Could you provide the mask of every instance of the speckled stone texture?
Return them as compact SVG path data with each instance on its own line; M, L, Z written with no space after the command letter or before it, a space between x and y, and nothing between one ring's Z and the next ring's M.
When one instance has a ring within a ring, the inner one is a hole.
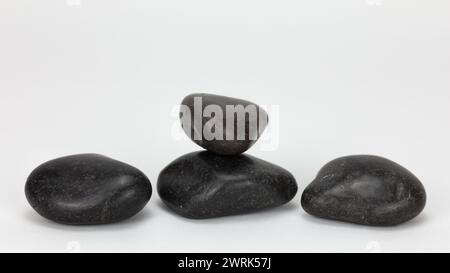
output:
M192 140L200 146L209 151L223 155L237 155L245 152L256 142L268 124L268 115L266 111L256 104L245 100L211 94L199 93L191 94L185 97L181 104L188 107L190 110L191 119L190 128L185 128L185 131ZM202 113L208 105L217 105L223 113L222 119L218 119L218 126L224 129L221 139L217 139L208 140L203 133L205 126L212 117L205 117L202 115L201 124L196 125L194 122L195 115L194 104L194 99L197 97L202 99ZM226 118L227 106L236 106L241 105L245 107L252 105L257 109L257 114L256 119L263 122L257 122L255 126L249 126L249 114L245 115L244 129L238 124L238 115L235 115L234 122L234 127L230 126L226 127ZM242 139L237 138L238 128L245 130L245 137ZM234 135L233 139L227 138L227 132L229 132L229 136ZM196 134L202 138L200 139L194 139ZM180 115L181 117L185 114L181 111Z
M144 208L151 196L152 188L149 179L139 170L129 165L101 155L93 154L80 154L54 159L39 166L31 173L26 183L25 189L26 197L33 208L42 216L53 221L66 224L80 225L97 224L104 224L121 221L134 215Z
M393 226L407 221L417 216L424 208L426 201L426 195L423 185L410 171L392 161L381 157L366 155L358 155L339 158L328 163L321 169L316 178L303 192L301 202L303 209L310 214L318 217L343 221L372 226Z
M282 205L290 201L295 195L297 191L297 184L293 176L287 171L282 168L257 158L248 155L228 156L222 156L205 151L189 153L175 160L162 170L158 178L157 189L160 197L169 208L178 214L188 218L200 219L247 213Z

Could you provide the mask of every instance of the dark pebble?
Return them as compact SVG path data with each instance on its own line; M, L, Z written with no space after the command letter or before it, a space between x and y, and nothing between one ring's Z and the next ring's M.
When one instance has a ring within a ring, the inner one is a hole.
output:
M25 190L26 196L30 204L41 216L59 223L79 225L96 224L105 224L119 221L129 218L142 210L151 197L152 189L149 179L139 170L129 165L101 155L93 154L80 154L54 159L39 166L31 173L26 183Z
M318 217L343 221L372 226L387 226L396 225L410 220L418 215L424 208L426 201L426 195L423 185L413 174L403 167L387 159L375 156L361 155L344 157L334 160L327 164L321 169L316 178L305 190L302 195L301 202L303 209L310 214Z
M231 215L242 214L282 205L290 201L295 195L297 191L297 184L293 176L287 171L282 168L257 158L248 155L228 156L222 156L205 151L187 154L177 159L164 168L158 178L157 189L160 197L168 207L179 215L189 218L201 219Z
M186 133L195 143L209 151L223 155L237 155L245 152L256 142L268 124L268 116L265 110L256 104L245 100L210 94L199 93L189 95L182 100L182 107L186 105L189 112L183 113L182 110L180 114L182 121L184 116L190 114L189 123L183 127ZM229 127L226 126L227 106L231 106L235 107L239 105L245 107L249 106L256 109L254 117L258 122L251 122L250 115L240 111L241 117L245 117L245 122L239 123L239 115L234 114L234 122L229 121ZM213 114L204 116L206 106L215 105L219 107L222 113L222 120ZM218 134L213 137L209 137L205 136L204 131L205 125L211 122L212 118L216 118L216 125L205 128L212 128L211 131ZM202 121L196 124L194 121L196 117L194 108L195 98L201 98L202 103L197 112L202 113L197 120ZM238 135L239 130L246 134ZM219 126L222 131L217 131ZM255 125L250 127L250 123Z

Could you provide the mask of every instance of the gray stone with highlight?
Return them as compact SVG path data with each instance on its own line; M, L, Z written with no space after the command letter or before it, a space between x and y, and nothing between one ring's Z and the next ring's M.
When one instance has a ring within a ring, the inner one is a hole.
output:
M210 94L198 93L189 95L183 99L181 104L180 115L183 128L186 133L195 143L209 151L222 155L237 155L243 153L253 146L267 126L268 122L268 116L266 111L256 104L245 100Z

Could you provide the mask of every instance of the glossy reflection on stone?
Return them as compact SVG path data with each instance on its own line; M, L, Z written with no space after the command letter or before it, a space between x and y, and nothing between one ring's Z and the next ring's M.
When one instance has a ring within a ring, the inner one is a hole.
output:
M282 205L290 201L295 195L297 191L297 184L294 178L289 172L282 168L257 158L248 155L228 156L217 155L207 151L203 152L193 152L180 157L163 169L158 178L157 187L159 195L165 204L176 213L185 217L199 219L241 214Z
M80 154L59 158L45 163L36 168L30 175L26 183L25 189L26 197L33 208L42 216L53 221L66 224L82 225L93 224L105 224L124 220L136 214L144 207L151 197L152 189L149 179L139 170L129 165L101 155L93 154Z
M301 202L303 209L310 214L318 217L374 226L388 226L400 224L415 217L423 210L426 200L426 195L423 185L411 172L399 165L387 159L375 156L361 155L344 157L334 160L327 164L321 169L316 178L303 192Z
M207 150L222 155L237 155L245 152L256 142L265 129L268 123L268 116L265 110L256 104L248 101L229 97L202 93L198 93L189 95L183 99L181 104L180 115L182 125L185 132L195 143Z

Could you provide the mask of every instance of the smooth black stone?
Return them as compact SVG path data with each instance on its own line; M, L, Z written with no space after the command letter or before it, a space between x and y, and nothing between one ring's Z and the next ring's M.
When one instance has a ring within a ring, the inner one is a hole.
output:
M267 126L268 122L268 116L267 112L255 103L240 99L204 93L197 93L195 94L191 94L185 97L181 104L188 107L190 109L191 121L190 127L184 129L188 136L197 144L207 150L222 155L237 155L243 153L255 144ZM208 105L217 105L223 113L223 119L218 121L218 125L223 129L223 133L221 139L207 139L202 132L206 123L211 120L212 117L204 117L202 114L201 124L197 124L200 126L195 126L194 121L195 116L194 105L194 98L202 97L202 113ZM259 120L256 127L250 127L249 124L250 119L248 113L245 117L244 129L238 123L238 118L235 114L234 123L234 128L230 127L226 128L226 105L231 106L236 106L241 105L244 107L251 105L257 109L257 119ZM245 135L244 139L239 139L237 134L239 129L245 130ZM227 130L231 136L233 132L235 136L231 139L227 138ZM194 139L196 131L201 138L202 139ZM183 112L181 112L179 116L183 116Z
M289 172L282 168L257 158L248 155L224 156L205 151L189 153L175 160L162 170L158 179L157 188L159 195L165 204L176 213L187 218L201 219L231 215L242 214L282 205L290 201L295 195L297 191L297 184L294 178Z
M310 214L318 217L373 226L387 226L396 225L407 221L417 216L424 208L426 201L425 189L419 180L409 171L396 163L381 157L365 155L338 158L328 163L321 169L316 178L303 192L301 202L303 209Z
M129 165L98 154L79 154L60 158L49 161L36 168L29 176L24 189L29 203L41 216L59 223L79 225L96 224L104 224L121 221L134 215L144 208L151 196L152 188L149 180L141 171Z

